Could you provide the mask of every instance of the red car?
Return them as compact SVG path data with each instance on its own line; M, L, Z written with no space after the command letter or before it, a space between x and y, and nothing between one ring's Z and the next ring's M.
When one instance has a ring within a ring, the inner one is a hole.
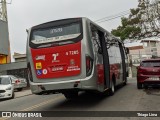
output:
M149 85L160 85L160 59L150 59L146 60L143 60L140 64L140 65L137 69L137 87L138 89L142 89L142 87L147 88L148 88Z

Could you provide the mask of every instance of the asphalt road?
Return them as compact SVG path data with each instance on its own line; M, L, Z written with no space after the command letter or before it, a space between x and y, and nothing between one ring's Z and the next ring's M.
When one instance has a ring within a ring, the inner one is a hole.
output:
M147 90L138 90L136 86L136 80L134 79L129 79L127 85L122 87L118 87L118 88L113 96L100 97L97 95L90 94L84 93L80 94L78 98L74 100L66 100L64 96L60 94L43 95L41 96L31 94L27 96L15 98L10 100L0 101L0 111L160 111L160 88L150 88ZM137 120L145 119L143 120L150 119L148 120L153 119L153 118L136 118L138 117L133 118L129 117L124 117L120 118L114 117L108 118L110 117L88 117L82 118L78 116L73 118L71 117L64 118L58 117L53 118L56 119L71 120L75 119L79 120L84 119L100 120L98 119L104 120L109 119L121 120L125 119L129 120L132 119ZM160 119L158 118L154 118L158 120ZM46 118L49 119L54 119L52 118ZM37 120L41 119L37 118ZM25 118L28 119L30 118Z

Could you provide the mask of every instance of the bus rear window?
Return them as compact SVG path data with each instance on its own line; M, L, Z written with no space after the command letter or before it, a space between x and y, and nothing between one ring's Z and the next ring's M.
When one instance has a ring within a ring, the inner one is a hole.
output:
M31 43L34 44L40 44L54 42L62 41L76 38L81 35L80 24L76 23L72 23L74 24L71 24L63 26L49 27L50 28L39 29L33 30L32 34L31 35Z
M143 62L142 61L141 66L146 67L160 67L160 62L156 61L145 61L147 62Z

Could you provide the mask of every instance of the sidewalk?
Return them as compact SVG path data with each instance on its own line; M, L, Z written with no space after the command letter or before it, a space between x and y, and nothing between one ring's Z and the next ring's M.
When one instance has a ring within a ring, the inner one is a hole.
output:
M13 92L15 93L15 98L17 98L25 96L31 95L32 93L30 89L25 89L21 91L17 91Z

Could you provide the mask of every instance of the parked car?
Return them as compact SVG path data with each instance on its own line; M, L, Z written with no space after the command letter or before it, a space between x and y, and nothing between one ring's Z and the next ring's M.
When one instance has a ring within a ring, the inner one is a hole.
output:
M140 64L140 65L137 69L137 88L140 89L144 87L144 88L148 88L148 86L153 85L160 85L160 59L151 59L147 60L143 60Z
M22 91L23 88L27 87L27 82L25 78L22 78L18 76L10 75L9 75L14 83L16 83L14 85L14 89L17 89L18 91Z
M12 82L11 78L8 76L0 76L0 99L9 98L14 98L14 82Z

